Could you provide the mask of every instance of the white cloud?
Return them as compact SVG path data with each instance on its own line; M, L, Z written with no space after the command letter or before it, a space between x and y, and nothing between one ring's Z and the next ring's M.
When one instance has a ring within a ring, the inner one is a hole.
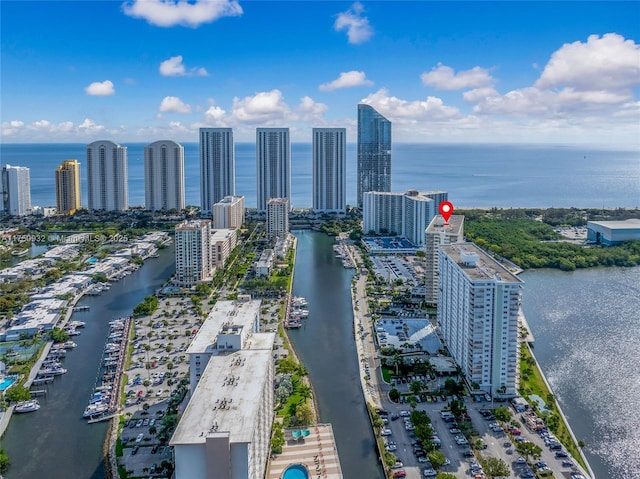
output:
M626 40L620 35L613 33L609 33L600 37L596 35L590 35L585 43L577 41L570 44L565 44L552 55L535 86L539 88L554 88L560 86L571 87L577 90L586 90L590 91L626 89L640 85L640 45L631 40Z
M190 105L184 103L180 98L173 96L166 96L162 101L159 108L159 112L185 113L190 113L191 109Z
M292 115L291 109L284 101L282 94L279 90L275 89L268 92L260 92L253 96L248 96L242 99L236 97L233 101L232 112L233 117L240 122L247 123L251 123L272 124L279 121L291 119Z
M202 24L212 22L222 17L242 15L243 11L237 1L229 0L197 0L193 1L181 0L129 0L122 5L125 14L132 17L145 19L148 23L162 27L170 27L178 25L196 28Z
M186 67L183 63L183 59L182 55L178 55L161 62L159 69L161 75L166 76L208 76L208 73L206 69L202 67L198 68L192 68L187 71Z
M444 105L443 101L439 98L430 96L424 101L418 100L412 101L404 100L394 96L389 96L387 89L381 89L376 92L367 96L361 102L371 105L379 112L393 121L436 120L452 119L460 117L460 112L457 108Z
M481 101L487 98L499 96L501 95L493 88L478 88L464 92L463 93L463 99L470 103L476 103Z
M352 70L352 71L340 73L338 78L330 82L322 84L318 87L322 91L332 91L337 89L354 87L359 86L369 86L373 85L373 82L367 79L364 72Z
M324 115L329 109L327 105L323 103L315 102L310 96L304 96L296 108L299 115L298 120L310 122L317 124L324 121Z
M370 39L373 34L373 30L369 23L368 18L362 15L364 9L361 3L355 2L348 10L339 14L338 15L334 24L335 31L341 31L346 29L349 43L353 44L357 44L365 42Z
M109 96L115 94L115 91L113 82L109 80L106 80L102 82L94 82L85 88L86 95L99 96Z
M426 72L421 75L421 79L423 84L434 87L439 90L457 90L471 88L477 88L489 86L493 84L494 80L486 69L476 66L469 70L465 70L455 73L454 68L440 64L433 68L430 72Z
M105 131L107 129L102 125L98 124L94 121L86 117L81 124L77 126L77 132L87 135L91 135Z

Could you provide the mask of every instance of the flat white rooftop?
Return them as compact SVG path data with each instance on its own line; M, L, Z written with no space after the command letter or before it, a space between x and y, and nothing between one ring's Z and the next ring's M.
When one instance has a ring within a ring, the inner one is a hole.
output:
M447 255L460 266L466 275L473 281L496 281L508 283L523 283L523 281L512 273L503 265L473 243L457 243L440 247ZM467 254L473 254L477 255L477 261L475 266L465 266L463 259Z
M189 354L210 351L211 347L215 342L217 337L221 332L225 326L235 326L246 328L250 332L255 332L252 326L255 320L259 315L261 300L251 300L249 301L218 301L215 305L202 325L186 351Z
M272 361L271 349L253 350L240 350L226 356L217 357L209 362L194 392L170 442L171 445L205 443L208 434L221 433L229 433L229 441L232 443L251 442L262 400L262 393L265 381L269 380L269 368ZM271 339L275 338L272 332Z
M588 227L591 225L595 225L610 229L622 230L629 229L631 230L640 229L640 219L635 218L631 218L631 219L615 221L588 221Z
M464 221L464 215L452 215L449 219L448 225L446 227L444 224L444 218L440 215L436 215L431 222L427 228L426 231L427 234L439 233L443 232L449 235L457 235L461 233Z

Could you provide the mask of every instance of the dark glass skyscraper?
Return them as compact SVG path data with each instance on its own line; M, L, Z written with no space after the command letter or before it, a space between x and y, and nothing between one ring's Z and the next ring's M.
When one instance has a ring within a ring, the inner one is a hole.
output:
M362 208L363 193L368 191L391 192L391 122L370 106L365 104L358 104L358 121L357 144L358 151L357 176L357 198L358 206Z

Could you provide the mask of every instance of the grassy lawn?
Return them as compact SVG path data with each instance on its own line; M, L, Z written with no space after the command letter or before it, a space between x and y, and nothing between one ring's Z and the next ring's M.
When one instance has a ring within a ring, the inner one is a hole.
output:
M381 367L382 371L383 378L385 382L390 383L391 381L391 376L395 373L390 369L385 367Z
M552 414L556 419L551 424L547 421L549 427L571 455L586 469L586 467L578 451L578 447L570 436L568 427L564 420L558 413L558 408L555 399L547 387L543 379L540 371L536 366L529 347L521 347L521 369L520 392L522 396L528 399L529 395L535 394L542 398L552 410Z

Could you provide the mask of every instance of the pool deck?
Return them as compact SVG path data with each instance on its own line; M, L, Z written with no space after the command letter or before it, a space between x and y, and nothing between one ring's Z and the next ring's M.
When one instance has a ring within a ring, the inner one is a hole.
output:
M268 464L267 479L280 479L285 469L291 464L302 464L307 466L311 479L339 479L343 478L331 424L319 424L308 428L311 434L302 440L288 439L292 436L285 430L286 443L281 454L272 456Z

